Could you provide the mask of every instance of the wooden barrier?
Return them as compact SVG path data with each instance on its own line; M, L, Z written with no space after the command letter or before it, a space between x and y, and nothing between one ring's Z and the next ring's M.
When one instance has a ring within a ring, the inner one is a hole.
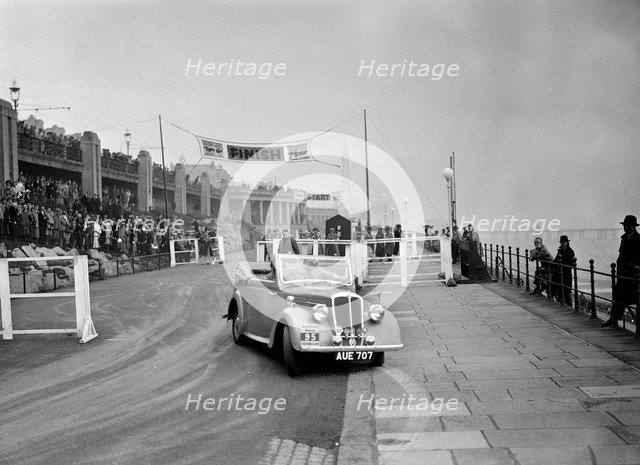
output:
M0 259L0 306L2 326L2 337L6 340L12 340L14 334L30 334L75 333L81 338L80 343L84 343L96 337L97 335L91 318L88 267L88 256L59 256L42 258L38 260L53 261L68 261L73 260L74 272L74 292L57 292L12 294L10 289L9 262L32 262L37 260L31 257L23 258L16 258ZM11 299L40 298L53 298L56 297L74 297L76 310L76 328L13 330Z
M169 244L170 246L170 253L171 261L170 266L175 267L176 265L194 263L199 263L199 257L198 238L187 238L185 239L171 239ZM194 245L194 249L185 250L176 252L175 247L175 241L193 243ZM190 260L185 262L178 262L176 259L176 254L183 254L187 253L192 254L190 253L195 252L195 262Z

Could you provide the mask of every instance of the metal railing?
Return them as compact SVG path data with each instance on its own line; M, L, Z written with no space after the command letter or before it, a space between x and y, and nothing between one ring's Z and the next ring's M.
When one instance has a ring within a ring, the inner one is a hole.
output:
M136 175L138 174L138 170L139 164L135 162L131 162L123 160L119 160L114 158L107 157L103 155L101 158L101 167L104 169L109 169L125 173Z
M18 148L31 152L55 158L60 158L80 162L82 161L82 153L80 148L78 147L63 144L22 133L18 133Z
M547 299L572 306L575 312L583 311L589 314L591 319L598 319L598 304L609 306L611 312L615 304L624 306L625 311L622 320L623 329L627 321L635 324L636 335L640 335L640 324L638 320L638 312L640 308L640 267L635 267L635 277L619 276L617 272L615 263L610 264L611 271L608 273L595 270L593 258L589 260L589 268L578 267L575 258L572 265L567 265L557 261L531 260L529 256L529 249L524 249L524 255L520 253L520 248L516 247L514 252L511 246L506 247L490 244L484 244L484 253L488 260L488 267L494 278L504 281L508 279L510 283L520 287L524 286L525 292L540 293L545 290ZM620 281L632 281L636 283L635 291L636 295L635 302L631 304L616 300L616 289ZM598 277L610 283L611 297L596 293L596 282ZM579 287L579 273L588 276L587 289ZM533 274L529 273L531 261L535 261L535 269ZM520 263L524 260L524 266Z

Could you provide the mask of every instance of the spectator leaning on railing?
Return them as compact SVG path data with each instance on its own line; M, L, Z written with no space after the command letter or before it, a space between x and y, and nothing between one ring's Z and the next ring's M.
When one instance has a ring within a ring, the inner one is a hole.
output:
M534 249L531 250L529 260L532 261L538 261L539 265L536 270L534 278L534 290L529 294L534 295L546 290L548 294L551 292L549 288L548 281L549 263L552 259L552 256L544 245L541 237L536 237L534 240Z
M553 262L563 265L554 273L553 282L554 296L557 300L562 301L568 306L572 307L572 270L575 260L575 254L573 250L569 245L569 237L563 234L560 238L560 247Z
M640 266L640 235L636 229L639 225L636 216L632 215L627 215L622 223L625 233L621 237L621 242L616 266L618 277L614 291L612 309L610 317L606 322L602 323L603 326L618 326L618 321L622 318L625 308L637 302L638 283L636 279L635 268ZM636 314L636 325L638 321Z

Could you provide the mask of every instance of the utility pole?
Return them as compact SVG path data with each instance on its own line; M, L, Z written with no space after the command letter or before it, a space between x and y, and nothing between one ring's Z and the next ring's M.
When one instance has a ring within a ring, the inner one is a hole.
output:
M367 124L366 109L364 109L364 127L365 149L365 163L366 185L367 207L367 226L371 226L370 213L370 202L369 181L368 158L367 128Z
M162 124L161 119L161 115L159 115L159 122L160 134L161 144L162 162L162 166L163 184L164 188L165 210L165 216L167 220L169 219L168 210L168 206L167 191L166 184L165 163L164 150L163 141Z

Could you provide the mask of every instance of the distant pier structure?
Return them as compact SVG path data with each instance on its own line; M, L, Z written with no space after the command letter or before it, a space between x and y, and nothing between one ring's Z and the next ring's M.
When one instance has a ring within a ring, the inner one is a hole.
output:
M607 240L618 239L623 233L622 227L616 228L603 228L581 229L564 229L562 228L557 231L550 231L546 229L539 233L528 231L490 231L488 232L478 231L483 242L490 242L508 244L526 243L532 242L533 238L539 236L543 238L543 242L550 243L559 240L560 235L567 235L572 240Z

